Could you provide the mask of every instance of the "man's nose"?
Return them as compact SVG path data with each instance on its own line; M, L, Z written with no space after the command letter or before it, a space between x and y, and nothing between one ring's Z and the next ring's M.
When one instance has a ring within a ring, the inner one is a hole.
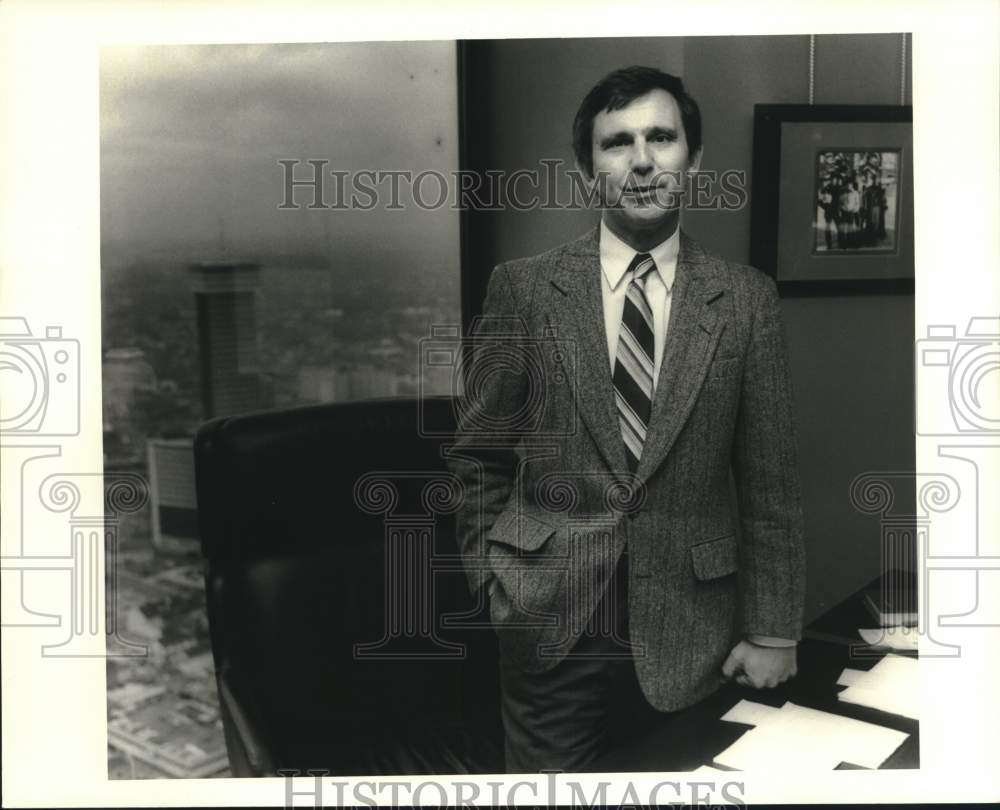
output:
M652 159L647 144L643 141L635 143L632 156L631 167L632 171L637 174L644 175L652 171Z

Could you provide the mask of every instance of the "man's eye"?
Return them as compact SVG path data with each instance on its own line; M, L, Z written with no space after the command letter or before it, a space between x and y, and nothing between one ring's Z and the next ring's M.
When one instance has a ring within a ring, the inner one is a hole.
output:
M665 133L654 136L653 141L659 143L668 143L672 142L676 140L675 136L668 134Z

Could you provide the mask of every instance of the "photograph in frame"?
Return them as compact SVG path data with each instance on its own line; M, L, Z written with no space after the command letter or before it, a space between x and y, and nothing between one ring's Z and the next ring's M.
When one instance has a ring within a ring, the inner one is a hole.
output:
M751 237L751 262L772 274L784 294L799 295L873 291L912 292L914 244L913 215L913 153L912 110L907 106L853 105L761 105L755 110L754 159L754 227Z

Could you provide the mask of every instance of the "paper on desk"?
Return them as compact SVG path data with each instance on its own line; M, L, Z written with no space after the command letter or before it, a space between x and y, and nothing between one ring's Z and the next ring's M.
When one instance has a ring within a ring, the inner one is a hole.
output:
M837 696L840 700L915 719L919 719L919 700L918 659L890 654L878 662L871 670L864 672Z
M918 651L918 635L917 628L896 626L880 628L868 629L859 629L858 633L865 642L873 647L890 649L902 651Z
M910 696L904 693L884 692L877 692L854 686L839 693L838 698L843 702L867 707L893 714L914 719L919 719L919 708L916 701Z
M865 675L864 671L847 668L845 668L835 683L840 686L851 686L858 681L858 679Z
M720 718L724 721L753 725L759 725L774 714L780 711L779 708L743 699Z
M890 756L907 737L906 733L804 707L788 702L781 709L768 716L761 724L748 731L729 747L714 758L715 764L747 771L786 770L790 767L813 770L832 770L843 761L875 769Z

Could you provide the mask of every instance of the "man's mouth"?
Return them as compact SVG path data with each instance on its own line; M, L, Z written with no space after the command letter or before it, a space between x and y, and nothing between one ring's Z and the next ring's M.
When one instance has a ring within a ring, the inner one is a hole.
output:
M660 198L658 196L659 187L655 186L641 186L639 187L629 187L623 190L623 198L638 204L645 205L652 203Z

